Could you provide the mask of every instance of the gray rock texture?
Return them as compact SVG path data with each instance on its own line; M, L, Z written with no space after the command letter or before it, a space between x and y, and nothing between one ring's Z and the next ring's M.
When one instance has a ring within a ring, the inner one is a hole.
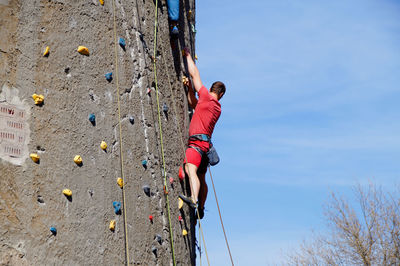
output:
M12 135L1 135L0 144L12 148L0 150L0 265L126 265L125 234L127 234L130 265L172 265L172 256L166 197L163 190L164 180L153 65L155 1L146 0L115 0L116 36L126 39L126 49L117 46L119 96L117 92L112 0L104 0L104 6L97 0L0 0L0 107L9 108L25 113L18 120L13 113L0 115L0 130ZM166 0L159 0L158 17L159 21L156 58L161 119L167 178L174 177L174 183L167 181L175 255L178 265L195 265L195 221L193 213L185 206L182 210L178 209L178 193L189 194L188 181L179 182L178 171L183 160L189 122L187 101L181 79L184 67L180 49L187 45L194 52L194 33L190 31L192 22L187 15L190 9L194 18L195 0L181 0L180 36L171 40ZM113 205L114 200L125 204L127 232L124 228L124 213L115 215ZM44 95L44 105L35 105L32 98L33 93ZM125 200L116 179L125 176ZM81 44L90 50L90 56L78 54L77 49ZM72 161L75 155L81 155L83 163L80 167ZM30 159L29 153L37 153L40 157L39 164ZM63 189L70 189L72 193L70 200L62 194ZM17 129L6 126L17 120L22 124ZM106 72L114 72L111 83L104 78ZM92 112L96 116L95 126L87 119ZM110 220L116 220L115 232L109 230ZM145 195L143 185L150 186L150 196ZM50 47L49 57L42 56L46 46ZM103 140L109 145L105 151L99 147ZM50 226L58 229L55 236L50 231ZM165 102L169 112L163 113L162 107ZM182 234L183 228L190 232L185 238ZM147 160L147 168L142 166L142 160ZM118 96L121 119L119 123ZM180 214L184 222L177 221ZM153 223L149 219L149 215L153 215Z

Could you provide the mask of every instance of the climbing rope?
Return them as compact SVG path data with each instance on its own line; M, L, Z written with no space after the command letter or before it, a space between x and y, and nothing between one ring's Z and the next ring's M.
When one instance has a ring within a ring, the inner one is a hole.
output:
M161 119L160 107L158 91L157 76L156 59L157 39L158 17L158 1L156 0L155 9L155 14L154 37L154 44L153 63L154 77L155 83L156 95L158 115L158 120L160 133L161 151L163 164L164 178L164 186L167 205L167 210L169 223L169 227L171 242L172 255L173 261L173 265L176 266L176 261L175 257L174 244L172 230L172 225L171 221L169 201L167 181L166 166L164 153L163 140L162 128Z
M225 230L224 226L220 209L216 192L213 180L210 166L208 166L209 173L212 184L213 189L215 198L218 209L220 220L224 235L225 239L225 240L229 254L232 265L233 266L234 266L234 264L231 253L228 241Z
M173 106L175 114L178 115L177 111L175 97L173 93L170 76L168 71L168 67L166 63L166 61L164 57L164 49L162 44L160 44L161 48L161 54L165 67L167 75L168 81L169 86L173 102ZM202 228L198 210L197 209L197 205L196 207L197 219L199 223L199 236L202 235L202 238L199 238L199 241L203 240L204 248L206 254L207 262L208 260L208 265L210 265L209 259L204 236L203 230ZM185 145L183 140L183 136L182 135L180 139L181 141L183 153L185 157L185 161L187 161L185 149ZM182 132L178 122L177 121L178 132ZM192 195L194 194L192 190L192 186L190 185ZM189 181L191 183L190 178Z
M118 70L117 43L116 23L116 19L115 0L112 1L113 7L113 30L114 34L115 62L116 84L117 91L118 111L119 136L120 138L120 159L121 175L123 184L125 184L124 166L123 159L123 148L122 137L121 114L120 96L119 87L119 74ZM126 207L125 185L122 186L123 202L124 224L125 245L126 263L129 266L129 254L128 237Z

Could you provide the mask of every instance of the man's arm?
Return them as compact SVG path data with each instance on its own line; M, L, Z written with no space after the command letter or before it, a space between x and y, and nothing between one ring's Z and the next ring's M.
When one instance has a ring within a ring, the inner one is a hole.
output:
M183 79L183 83L186 87L187 85L187 94L188 102L191 108L195 109L196 106L198 101L193 90L192 85L190 81L187 77L184 77Z
M186 46L184 49L184 57L185 57L187 61L188 69L190 75L192 79L193 84L196 91L199 92L203 84L200 78L200 75L198 69L195 64L191 56L188 48Z

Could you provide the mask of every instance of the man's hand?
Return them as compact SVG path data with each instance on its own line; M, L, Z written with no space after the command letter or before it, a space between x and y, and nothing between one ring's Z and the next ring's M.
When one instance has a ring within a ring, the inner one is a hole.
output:
M187 56L185 57L190 56L190 51L188 47L184 47L183 52L183 56Z
M185 47L182 51L183 54L186 59L189 73L192 79L193 84L196 91L199 92L202 86L203 86L198 69L195 64L190 54L190 51L188 47Z

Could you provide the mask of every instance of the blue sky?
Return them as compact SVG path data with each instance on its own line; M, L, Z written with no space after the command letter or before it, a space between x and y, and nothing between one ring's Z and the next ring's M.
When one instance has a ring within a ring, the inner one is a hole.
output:
M199 59L197 63L204 83L208 87L217 79L227 84L227 92L222 101L222 115L215 129L213 140L222 160L212 170L234 259L237 265L275 265L283 260L282 252L288 251L309 235L312 229L324 232L323 206L332 190L349 196L352 185L370 180L387 187L398 184L400 149L400 2L387 0L285 1L219 1L203 0L196 3L197 34L196 48ZM203 224L211 265L230 265L209 178L207 176L210 190Z

